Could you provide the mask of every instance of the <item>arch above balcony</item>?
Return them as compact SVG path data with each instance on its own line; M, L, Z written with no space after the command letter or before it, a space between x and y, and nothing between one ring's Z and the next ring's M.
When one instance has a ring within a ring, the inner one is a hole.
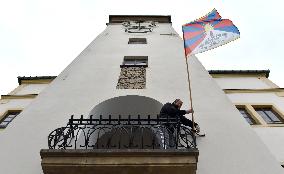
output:
M111 98L102 102L97 105L90 111L89 115L94 115L92 116L99 117L97 116L101 115L104 117L108 117L109 115L116 116L121 115L123 119L123 117L128 117L128 115L130 115L136 117L141 114L141 118L146 117L149 115L156 117L157 114L159 114L160 110L163 105L162 103L152 98L144 96L134 95L125 95L127 96L122 96Z

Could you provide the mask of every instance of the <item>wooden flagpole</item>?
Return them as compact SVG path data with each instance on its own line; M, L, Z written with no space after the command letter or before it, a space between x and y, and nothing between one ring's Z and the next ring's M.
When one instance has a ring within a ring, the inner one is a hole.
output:
M185 45L184 34L183 35L184 48L185 58L187 70L187 74L188 86L189 93L190 103L191 109L193 112L193 108L192 95L191 84L189 72L188 66L189 68L187 58L186 52L185 48L186 49ZM192 122L193 126L192 127L193 131L195 131L195 125L194 118L194 114L192 111Z
M192 96L191 83L189 73L187 57L185 57L186 64L187 68L187 72L188 84L189 93L190 103L191 109L193 112L193 107ZM195 130L195 126L194 122L195 124L194 119L194 112L190 113L192 114L192 120L193 124L192 129Z

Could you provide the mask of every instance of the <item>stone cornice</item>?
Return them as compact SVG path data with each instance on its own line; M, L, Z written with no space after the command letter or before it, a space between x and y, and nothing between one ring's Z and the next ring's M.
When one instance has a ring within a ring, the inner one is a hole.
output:
M284 88L269 88L265 89L224 89L222 90L226 93L264 93L271 92L269 93L274 92L284 92Z
M23 95L1 95L1 99L29 99L34 98L39 94L27 94Z

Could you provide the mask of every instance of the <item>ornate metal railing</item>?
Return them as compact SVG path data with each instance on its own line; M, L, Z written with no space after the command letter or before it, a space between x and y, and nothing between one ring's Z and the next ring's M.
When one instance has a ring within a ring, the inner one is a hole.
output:
M196 139L195 135L190 128L181 124L179 119L167 118L160 118L158 115L156 118L152 118L148 115L145 119L139 115L135 119L131 116L125 117L121 117L120 114L117 118L110 116L107 119L102 116L97 117L91 116L87 119L82 118L76 119L72 116L68 123L65 127L58 128L51 132L48 137L48 143L49 149L175 149L196 148Z

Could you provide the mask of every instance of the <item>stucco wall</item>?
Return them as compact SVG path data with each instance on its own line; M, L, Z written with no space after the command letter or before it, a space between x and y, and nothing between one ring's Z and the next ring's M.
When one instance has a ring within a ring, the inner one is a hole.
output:
M38 94L48 86L48 84L25 84L20 90L15 93L16 95L31 94Z
M8 110L22 110L28 106L34 99L32 98L24 98L20 99L1 99L0 102L0 120ZM20 85L12 91L9 95L17 95L34 94L38 94L49 85L47 84L24 84ZM16 120L14 120L8 125L10 125Z
M214 79L222 89L260 89L271 88L262 78L254 77L224 77L220 78L214 78Z
M52 130L65 125L71 114L80 115L88 115L93 108L101 102L117 96L132 95L139 95L149 97L163 103L179 98L185 101L183 108L189 108L186 69L183 48L183 43L180 37L175 36L161 35L167 32L176 33L169 24L159 24L152 32L144 35L138 34L129 34L124 32L124 28L120 25L110 25L44 90L39 95L22 113L20 117L0 135L1 146L0 154L6 158L0 158L0 165L2 173L17 174L22 173L37 174L42 173L39 153L40 149L47 148L47 136ZM196 118L207 135L197 140L200 153L197 174L203 174L215 173L222 174L253 174L282 173L282 169L267 148L251 128L245 123L227 97L196 58L192 57L190 61L190 70L192 78L192 86ZM136 90L123 90L115 89L120 72L120 66L124 56L130 55L149 56L149 66L146 71L146 89ZM128 37L147 37L148 44L128 45Z
M271 92L270 93L266 92L268 93L237 93L227 94L231 101L235 103L270 103L274 104L284 111L284 98L282 97L277 96L275 93Z
M277 159L279 162L283 163L284 161L284 153L283 149L284 145L284 127L252 127L252 128L259 136L267 146ZM284 98L278 96L274 93L238 93L236 94L228 94L228 96L233 103L237 103L258 104L271 104L273 105L283 113L284 113Z
M284 160L284 153L283 149L284 145L284 128L282 127L253 127L254 130L259 136L267 146L269 149L277 159L279 162L283 164Z
M30 104L33 99L5 99L6 100L1 100L0 103L0 118L6 111L11 110L12 110L15 109L13 110L19 109L19 110L23 109Z

